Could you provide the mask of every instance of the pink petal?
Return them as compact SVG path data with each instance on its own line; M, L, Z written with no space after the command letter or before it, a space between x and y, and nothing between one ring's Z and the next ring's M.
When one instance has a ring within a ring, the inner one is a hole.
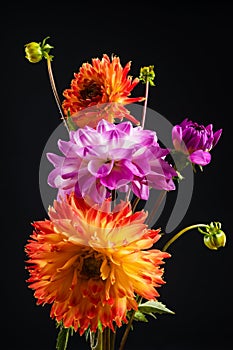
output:
M198 150L194 152L189 156L190 161L195 164L197 164L203 166L209 164L211 160L211 154L202 150Z

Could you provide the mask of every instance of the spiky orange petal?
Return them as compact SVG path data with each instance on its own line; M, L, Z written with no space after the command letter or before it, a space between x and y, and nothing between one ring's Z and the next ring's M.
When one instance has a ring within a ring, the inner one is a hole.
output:
M157 288L164 284L163 271L159 266L164 263L163 259L169 257L169 254L155 249L150 249L159 238L159 230L149 230L144 223L147 215L144 211L133 213L129 202L122 202L111 212L108 199L103 205L90 206L82 199L76 198L73 193L60 201L54 201L53 206L49 208L49 220L33 222L34 231L25 247L28 256L27 267L30 276L27 280L30 288L34 290L34 294L38 304L52 304L50 316L58 321L62 321L65 327L72 327L82 335L89 326L91 331L95 332L100 321L104 330L107 326L114 330L114 324L120 327L123 322L127 322L126 314L128 310L137 309L136 294L150 300L156 299L159 295Z

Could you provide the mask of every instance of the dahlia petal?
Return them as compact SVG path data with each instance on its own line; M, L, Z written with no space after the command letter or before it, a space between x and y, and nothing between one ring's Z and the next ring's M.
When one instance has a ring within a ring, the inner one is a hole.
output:
M83 193L84 197L85 195L89 195L94 201L94 202L98 203L102 203L105 199L107 195L107 191L105 187L100 183L99 183L92 179L90 179L89 183L90 185L88 189L85 189L87 190ZM86 183L86 186L88 186L88 183Z
M127 159L121 159L123 160L119 163L121 167L125 167L124 168L129 170L130 173L134 174L134 176L142 176L144 175L144 171L129 160Z
M82 147L93 145L97 145L101 143L101 134L96 132L97 131L89 127L85 127L81 129L79 129L75 132L73 136L75 143L81 147L84 146Z
M135 181L132 181L132 190L135 195L139 198L145 200L147 200L149 197L149 189L148 185L141 182L137 180L133 180Z
M136 155L134 154L132 161L135 165L137 167L137 171L134 171L134 174L138 176L143 176L149 173L151 169L150 162L150 158L147 157L147 153L145 151L145 153L138 155L134 156ZM151 156L151 154L149 151L149 156Z
M96 130L98 133L103 134L110 130L112 130L113 126L113 124L103 119L101 120L100 120L96 128Z
M210 136L213 132L213 124L210 124L205 127L205 128L209 135L210 133Z
M51 187L61 189L59 188L65 189L72 188L76 182L76 181L74 178L71 182L70 177L69 179L65 179L59 174L60 170L59 169L55 169L49 173L47 181L48 183Z
M194 136L194 134L186 143L185 141L185 146L186 146L188 150L196 150L201 140L201 136L198 132L198 134Z
M77 145L69 141L59 140L57 142L59 150L67 157L77 157L78 154L79 156L79 151L80 147Z
M112 161L108 163L103 163L103 160L99 159L93 159L95 160L90 160L88 164L87 169L91 174L97 178L102 177L107 175L111 172L114 162Z
M123 134L130 135L131 135L133 128L131 123L127 122L122 122L118 124L117 123L116 128L119 130L123 132L125 133Z
M117 188L127 184L129 182L133 179L133 175L129 168L127 167L123 164L120 165L122 166L117 167L113 167L113 168L110 174L100 179L101 184L111 190L117 189Z
M220 138L222 133L222 129L220 129L214 133L213 147L217 144Z
M189 156L190 161L195 164L197 164L203 166L204 166L210 163L211 159L211 154L202 150L198 150L194 152Z
M209 139L206 134L205 140L205 144L203 140L203 145L199 145L199 147L195 149L201 149L205 151L209 151L211 150L213 146L214 136L210 136Z
M182 127L177 125L172 128L172 138L173 144L175 148L175 149L179 150L182 142Z
M109 150L109 156L110 158L115 160L115 161L123 159L131 159L132 157L133 150L129 148L114 148Z
M48 160L52 163L54 167L57 167L62 166L65 158L62 156L57 155L53 153L47 153L46 155Z
M144 129L140 126L137 127L133 128L132 133L132 137L136 139L138 143L139 143L144 146L148 146L154 144L154 145L157 144L157 140L158 140L156 132L150 130Z

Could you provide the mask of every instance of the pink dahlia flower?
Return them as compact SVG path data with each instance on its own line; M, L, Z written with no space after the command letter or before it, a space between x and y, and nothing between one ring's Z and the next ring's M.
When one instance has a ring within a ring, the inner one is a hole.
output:
M172 132L172 138L174 147L176 151L181 152L187 156L190 162L202 166L207 165L211 160L211 156L210 151L218 142L222 132L222 128L215 132L213 132L213 125L211 124L207 125L206 127L195 122L190 121L187 117L180 124L173 127Z
M66 141L58 140L58 147L65 156L61 156L51 153L47 154L48 159L55 167L48 176L48 184L52 187L59 189L58 196L71 193L73 190L79 198L87 196L97 203L101 203L103 200L111 195L111 191L116 190L126 192L130 188L136 196L142 199L147 200L149 196L149 187L161 190L174 190L175 186L172 178L177 175L176 170L164 159L170 150L161 148L157 140L157 136L155 132L150 130L144 130L141 126L133 127L131 122L126 121L116 125L103 119L100 121L95 129L87 126L82 129L78 129L75 131L70 131L70 140Z

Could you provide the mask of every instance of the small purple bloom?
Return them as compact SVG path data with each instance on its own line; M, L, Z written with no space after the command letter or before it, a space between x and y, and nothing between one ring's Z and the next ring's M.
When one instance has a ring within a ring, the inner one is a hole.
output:
M213 132L213 125L211 124L207 125L206 127L195 122L190 121L187 117L180 124L173 127L172 132L172 138L174 147L176 151L181 152L186 155L190 162L202 166L207 165L211 160L211 156L210 152L213 147L217 144L222 133L222 128L215 132Z
M169 152L169 149L164 149L159 146L156 133L150 130L144 130L141 126L135 127L128 121L120 123L116 125L105 120L101 120L95 129L87 126L69 132L70 140L66 141L59 140L58 145L59 149L65 156L61 156L51 153L47 153L47 158L54 166L48 177L48 184L52 187L59 188L58 196L71 193L73 190L80 197L90 196L97 203L101 202L106 198L110 196L112 190L117 190L125 192L131 189L134 194L142 199L147 200L149 196L149 188L162 189L170 191L175 189L175 185L173 179L177 174L173 167L164 159Z

